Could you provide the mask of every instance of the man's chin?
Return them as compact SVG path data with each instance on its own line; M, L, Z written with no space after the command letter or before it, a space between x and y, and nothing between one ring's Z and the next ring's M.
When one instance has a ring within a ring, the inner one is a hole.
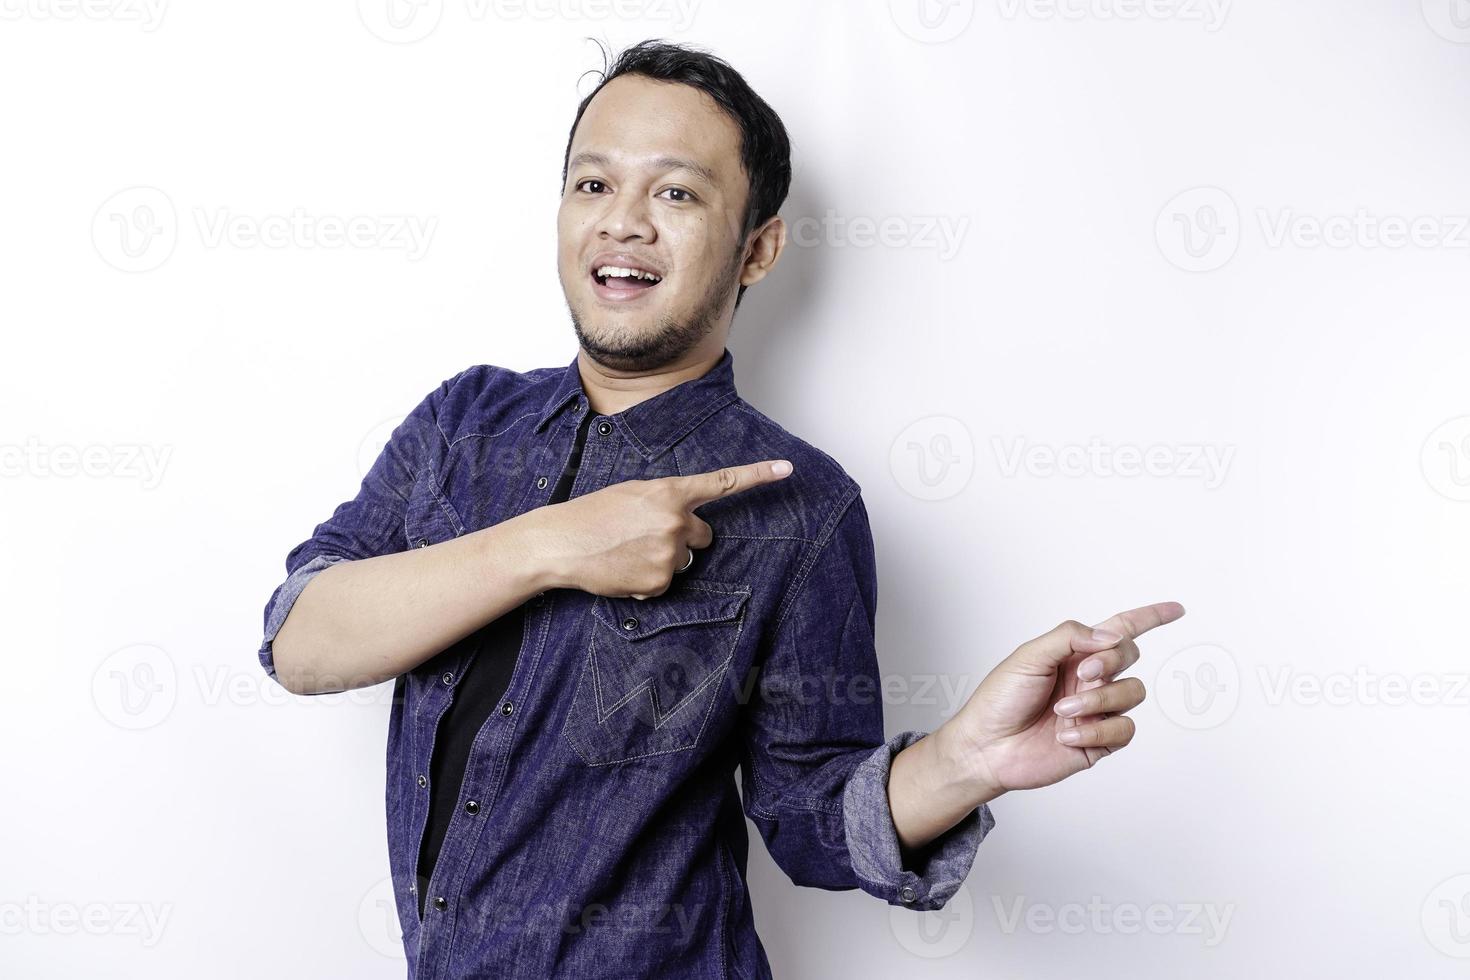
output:
M568 304L578 341L589 358L608 369L631 372L649 372L677 362L702 341L716 325L716 308L710 306L685 315L670 314L666 301L655 308L652 304L631 304L627 310L609 309L606 303L588 302L579 297L580 302Z
M573 317L573 326L580 345L590 358L603 366L620 370L640 370L659 346L650 335L656 328L656 321L624 322L610 322L599 314L594 314L592 318Z

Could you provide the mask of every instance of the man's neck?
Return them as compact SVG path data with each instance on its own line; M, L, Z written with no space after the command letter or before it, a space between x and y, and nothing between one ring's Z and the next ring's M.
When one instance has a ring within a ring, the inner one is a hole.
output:
M718 363L724 352L724 347L720 346L713 354L697 349L678 364L665 366L642 374L614 373L591 359L584 350L579 350L578 361L580 377L592 411L600 415L614 415L689 380L703 376Z

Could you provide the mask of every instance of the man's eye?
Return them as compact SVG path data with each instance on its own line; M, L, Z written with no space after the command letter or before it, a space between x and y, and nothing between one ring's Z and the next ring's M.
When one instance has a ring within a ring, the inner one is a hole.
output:
M695 199L692 193L682 188L672 187L666 189L665 193L671 193L683 195L683 197L670 199L677 203L684 203Z
M581 189L584 185L593 184L604 186L601 181L594 179L585 179L576 185L578 189ZM597 191L593 191L593 193L598 193Z

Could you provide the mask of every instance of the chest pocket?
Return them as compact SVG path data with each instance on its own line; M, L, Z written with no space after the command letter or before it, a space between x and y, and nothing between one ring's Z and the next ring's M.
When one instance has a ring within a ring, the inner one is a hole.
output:
M463 533L464 527L449 502L440 491L433 474L427 468L421 470L409 494L404 515L404 530L409 548L425 546L448 540Z
M672 586L662 594L645 600L600 596L594 599L582 667L563 732L585 764L596 766L692 750L698 745L721 693L726 691L729 668L744 622L750 587L705 579L680 579L677 575Z
M433 473L427 468L420 471L408 494L403 517L403 529L409 549L429 546L450 540L464 533L464 527L452 505L442 492ZM439 677L444 671L458 676L466 656L466 643L456 643L438 652L410 670L406 676L408 686L407 702L417 720L427 712L438 711L438 702L425 697L426 692L434 691L437 697L442 694ZM433 739L432 730L414 729L415 753L421 741L424 745L424 758Z

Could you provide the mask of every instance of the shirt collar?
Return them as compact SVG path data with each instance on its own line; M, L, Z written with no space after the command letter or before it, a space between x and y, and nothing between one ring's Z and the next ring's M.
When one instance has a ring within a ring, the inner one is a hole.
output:
M702 376L685 381L607 418L616 424L640 453L652 461L717 411L737 399L738 395L734 382L732 352L725 348L719 361ZM576 356L560 375L534 426L534 431L541 431L570 403L585 401L585 393Z

